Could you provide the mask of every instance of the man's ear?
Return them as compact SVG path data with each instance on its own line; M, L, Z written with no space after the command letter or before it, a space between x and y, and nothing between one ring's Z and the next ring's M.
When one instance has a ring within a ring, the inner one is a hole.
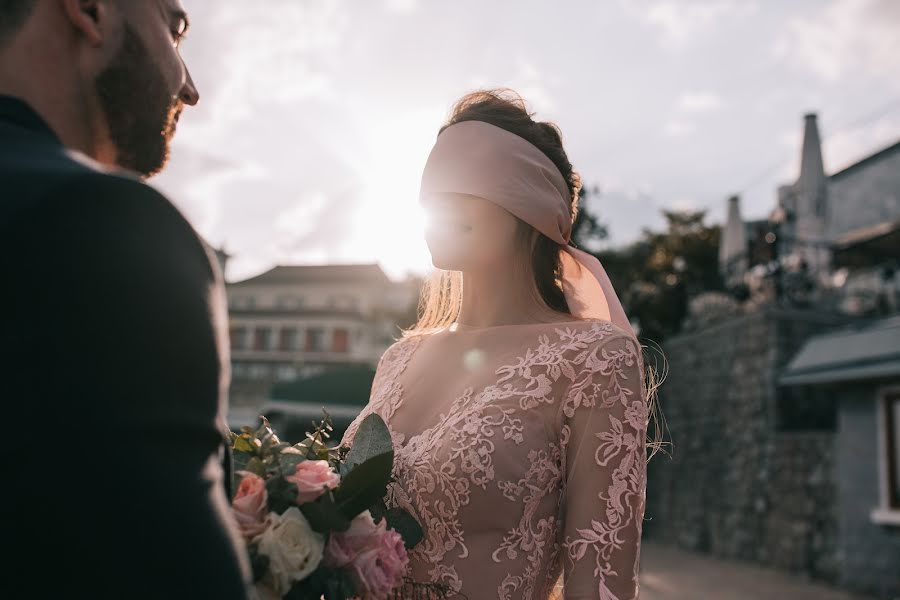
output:
M70 23L91 45L98 46L103 42L104 36L109 34L108 20L109 16L109 0L58 0L62 5L64 12Z

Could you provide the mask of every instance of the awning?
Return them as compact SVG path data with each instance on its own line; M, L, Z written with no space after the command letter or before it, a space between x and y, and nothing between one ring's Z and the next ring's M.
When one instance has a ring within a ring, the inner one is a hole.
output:
M851 231L834 240L832 263L834 267L862 267L876 265L900 256L900 220L885 222L872 226Z
M779 385L805 385L834 383L846 381L900 377L900 317L892 317L812 337L803 346L790 362L779 378Z

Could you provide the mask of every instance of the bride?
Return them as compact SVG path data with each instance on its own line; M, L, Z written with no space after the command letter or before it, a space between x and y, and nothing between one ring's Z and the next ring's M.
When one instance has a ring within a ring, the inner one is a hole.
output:
M341 442L351 444L362 418L377 412L390 427L395 447L394 480L387 490L386 505L404 507L420 522L426 535L410 554L410 576L416 580L444 584L453 598L578 599L623 600L637 598L640 544L645 501L648 394L641 348L604 270L594 258L569 245L580 184L553 124L533 121L521 98L508 91L481 91L462 97L438 136L422 177L421 201L429 217L427 240L437 272L424 291L419 322L385 353L378 366L369 403L348 429Z

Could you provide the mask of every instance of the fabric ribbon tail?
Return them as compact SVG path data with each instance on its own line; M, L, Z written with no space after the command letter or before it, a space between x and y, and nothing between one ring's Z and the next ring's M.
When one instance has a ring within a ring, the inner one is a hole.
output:
M560 253L563 289L571 314L578 318L592 318L610 321L636 339L634 331L608 276L600 261L595 257L571 246L565 246Z

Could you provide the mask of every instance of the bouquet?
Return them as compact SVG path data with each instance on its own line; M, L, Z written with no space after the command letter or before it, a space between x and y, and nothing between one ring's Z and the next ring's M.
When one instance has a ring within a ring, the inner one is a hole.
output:
M383 501L393 468L393 449L390 434L383 420L375 413L362 420L353 445L333 448L326 443L333 428L328 414L301 443L293 445L281 441L263 416L260 428L246 427L232 436L235 471L233 512L246 543L251 562L256 590L262 599L315 600L418 598L443 598L447 589L439 584L416 583L406 576L409 550L424 537L420 526L408 512L398 508L387 509Z

